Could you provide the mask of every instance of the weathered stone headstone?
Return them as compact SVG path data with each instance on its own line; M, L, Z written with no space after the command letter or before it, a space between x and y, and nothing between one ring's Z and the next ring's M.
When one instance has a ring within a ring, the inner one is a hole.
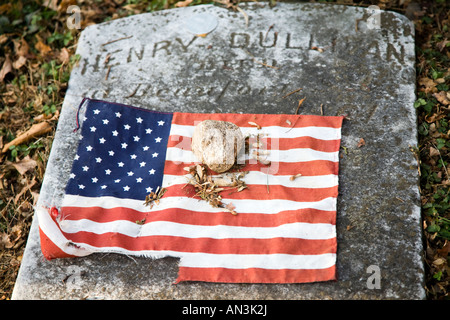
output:
M412 23L400 14L363 8L331 5L278 3L273 9L264 3L241 6L248 16L248 27L242 13L210 5L183 8L133 16L88 27L81 34L77 51L82 56L79 64L72 73L40 196L38 206L59 205L68 178L77 143L74 134L76 108L84 96L164 111L202 112L295 113L300 99L306 98L299 108L301 114L347 115L343 126L337 222L338 246L338 281L307 284L273 285L261 284L173 283L177 275L177 260L170 258L155 260L108 254L96 254L82 258L45 261L40 251L37 220L33 224L13 295L13 299L77 299L81 298L120 299L350 299L424 299L422 252L417 162L410 148L417 145L415 102L414 31ZM205 15L212 26L206 35L196 37L195 17L198 13Z

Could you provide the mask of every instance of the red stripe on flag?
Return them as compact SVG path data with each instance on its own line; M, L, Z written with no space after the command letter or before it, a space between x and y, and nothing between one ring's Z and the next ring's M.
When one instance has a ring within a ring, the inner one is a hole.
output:
M44 256L47 260L49 260L57 258L66 258L75 257L75 256L68 254L60 249L57 245L55 245L51 239L44 233L40 227L39 228L40 240L41 246L41 250Z
M332 174L338 174L339 167L339 163L325 160L317 160L299 163L273 162L269 166L259 163L250 164L248 163L239 170L242 171L257 171L265 173L269 170L269 173L275 175L295 175L300 173L304 176L316 176ZM179 175L181 176L189 173L183 169L195 164L194 163L188 162L184 162L180 163L171 161L165 161L164 175Z
M275 254L312 255L330 253L336 253L336 238L321 240L313 240L290 238L255 239L251 238L227 238L223 239L203 238L189 238L173 236L151 236L131 237L123 234L110 232L99 234L81 231L74 234L62 233L68 238L77 243L83 243L95 247L112 247L121 248L130 251L146 251L146 250L202 253L219 254Z
M237 193L236 188L224 187L224 190L220 194L224 200L242 199L255 200L272 200L272 199L297 201L306 202L315 202L323 200L330 197L337 197L338 193L338 186L327 188L290 188L278 185L270 185L268 188L267 185L251 185L247 188ZM195 194L194 186L190 185L173 185L167 188L163 198L174 197L193 197Z
M182 208L168 209L157 211L157 204L152 211L146 212L142 212L127 208L119 207L111 209L106 209L98 207L85 208L71 207L65 207L61 208L61 217L70 220L75 220L88 219L95 222L103 223L121 220L134 222L141 221L145 219L144 223L148 223L156 221L165 221L186 224L212 226L216 225L239 226L266 227L274 227L289 223L301 222L308 223L323 223L336 224L336 211L325 211L313 209L303 209L291 211L282 211L276 214L266 214L252 213L238 214L234 217L228 212L197 212Z
M173 115L172 123L180 125L189 125L194 126L202 121L207 120L230 121L241 127L249 127L253 126L248 122L253 122L262 127L269 126L276 126L285 127L287 131L292 127L296 128L312 126L323 127L340 128L341 126L343 117L339 116L292 115L290 114L251 114L215 113L183 113L175 112ZM290 125L287 121L291 123Z
M203 268L179 267L179 276L176 282L177 283L181 281L200 281L228 283L301 283L323 281L336 280L336 265L325 269L263 269L259 268L239 269L215 268Z

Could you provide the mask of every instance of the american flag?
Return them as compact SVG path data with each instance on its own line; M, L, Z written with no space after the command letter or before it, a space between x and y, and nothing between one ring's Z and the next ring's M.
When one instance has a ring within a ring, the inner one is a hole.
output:
M80 137L61 207L48 209L37 208L42 252L47 259L82 256L98 252L112 252L156 258L169 257L180 258L178 279L176 281L199 281L233 283L296 283L335 280L337 247L336 230L336 205L338 193L338 175L342 117L299 115L164 113L103 101L87 99L84 115L80 117L81 130L76 133ZM189 174L185 168L198 163L191 149L191 138L196 124L206 119L228 121L237 125L250 140L249 146L264 147L265 162L254 160L249 154L244 157L242 171L248 172L243 179L248 188L239 192L221 192L223 203L232 205L238 215L233 215L222 208L213 207L198 197L186 187ZM162 188L167 190L159 202L151 207L144 204L147 195Z

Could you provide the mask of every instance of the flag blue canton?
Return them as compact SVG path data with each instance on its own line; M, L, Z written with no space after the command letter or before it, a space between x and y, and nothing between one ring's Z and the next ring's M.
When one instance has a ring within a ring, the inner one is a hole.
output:
M79 195L89 197L112 196L112 197L144 200L147 194L153 191L162 183L165 159L172 118L172 113L161 113L123 105L93 100L88 100L82 124L81 135L76 155L74 159L72 169L66 190L66 194Z

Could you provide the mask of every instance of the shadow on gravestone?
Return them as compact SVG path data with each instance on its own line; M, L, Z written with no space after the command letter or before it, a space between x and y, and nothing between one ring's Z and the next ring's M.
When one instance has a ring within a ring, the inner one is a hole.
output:
M188 112L295 113L300 99L306 98L298 111L303 114L347 115L342 132L337 221L338 247L338 281L306 284L226 284L191 282L172 284L177 276L177 260L173 258L155 260L110 254L99 254L73 259L44 260L40 250L38 224L34 219L12 299L344 299L425 299L417 163L410 148L417 146L415 102L414 31L412 23L398 13L337 5L279 3L274 9L265 4L249 4L242 7L250 19L247 28L243 14L210 5L189 7L133 16L88 27L82 31L77 50L82 59L72 72L40 195L38 206L59 206L78 144L72 133L75 125L76 108L83 97L101 99L155 110ZM186 29L185 21L197 14L206 14L214 17L218 23L205 37L198 37ZM363 137L365 145L358 145Z

